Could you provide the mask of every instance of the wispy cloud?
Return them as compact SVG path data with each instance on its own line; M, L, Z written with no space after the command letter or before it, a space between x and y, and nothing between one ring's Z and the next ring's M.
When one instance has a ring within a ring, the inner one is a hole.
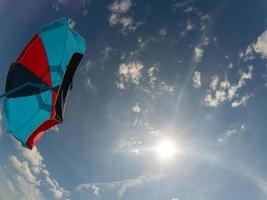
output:
M238 136L238 135L242 135L247 129L247 126L243 123L235 123L231 125L228 130L226 130L223 134L218 140L219 143L223 143L226 142L232 138Z
M91 191L95 194L97 195L102 191L100 190L115 189L117 192L117 194L119 198L122 198L126 192L137 187L139 187L151 182L155 181L159 179L159 175L143 175L136 178L131 179L127 179L119 181L109 182L93 183L89 183L81 184L76 187L76 189L78 192L82 190L87 190Z

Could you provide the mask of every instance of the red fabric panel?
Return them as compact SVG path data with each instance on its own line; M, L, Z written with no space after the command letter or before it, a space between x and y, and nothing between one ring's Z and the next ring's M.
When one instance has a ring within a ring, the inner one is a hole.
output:
M60 123L60 122L54 119L49 119L51 120L48 120L41 124L31 135L28 139L26 143L29 148L32 149L38 142L45 132L45 131L54 126Z
M55 118L56 114L55 106L58 94L58 93L53 90L52 91L52 108L50 117L53 119Z
M33 38L28 44L20 55L17 60L17 62L24 66L29 70L42 79L47 85L51 87L52 86L51 82L50 71L46 54L45 49L40 37L37 33Z

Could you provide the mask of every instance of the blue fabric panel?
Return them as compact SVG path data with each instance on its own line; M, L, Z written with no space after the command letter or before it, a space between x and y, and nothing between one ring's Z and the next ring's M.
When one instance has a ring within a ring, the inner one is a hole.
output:
M51 74L51 78L53 87L55 87L61 83L64 73L69 62L71 58L74 53L80 53L85 54L86 46L84 38L83 38L69 27L68 22L66 18L62 18L49 25L45 28L39 32L42 41L46 51L47 56Z
M52 95L51 91L47 91L40 94L25 97L15 98L11 98L5 99L4 104L4 113L7 129L8 132L12 134L25 145L29 136L32 134L35 129L39 127L42 123L50 118L50 114L52 106ZM45 110L40 109L40 103L45 104L48 109L50 108L50 110Z

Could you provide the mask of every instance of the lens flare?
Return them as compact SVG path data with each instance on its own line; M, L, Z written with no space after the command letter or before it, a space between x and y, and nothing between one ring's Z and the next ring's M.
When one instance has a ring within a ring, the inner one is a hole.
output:
M159 158L164 160L166 159L170 159L174 157L177 152L177 148L175 144L175 143L168 139L163 139L165 140L160 141L157 146L156 149L156 150L158 154Z

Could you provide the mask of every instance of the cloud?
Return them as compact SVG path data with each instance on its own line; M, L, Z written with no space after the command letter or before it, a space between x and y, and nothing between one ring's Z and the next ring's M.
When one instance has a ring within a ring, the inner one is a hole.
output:
M92 83L90 78L86 78L85 82L84 80L84 84L86 88L87 89L92 89L93 87Z
M201 61L204 51L201 47L195 47L194 52L194 61L198 63L201 62Z
M161 81L159 85L160 91L164 92L173 93L174 91L174 90L173 86L169 85L167 82L163 81Z
M156 64L152 66L148 69L147 74L149 79L149 83L148 83L151 88L154 88L155 87L155 83L157 80L156 74L154 73L158 72L160 65L158 64Z
M239 56L241 60L246 61L253 60L255 57L255 53L260 55L262 59L267 59L267 30L266 30L257 38L256 42L248 46L244 51L240 52Z
M53 7L52 5L53 9L57 10L58 11L59 10L66 5L69 0L56 0L53 5Z
M117 82L117 87L120 89L125 89L126 86L130 84L132 84L136 86L138 86L140 82L140 78L142 77L142 71L143 67L144 67L142 63L138 61L131 61L129 62L120 64L118 74L119 79Z
M104 60L108 59L110 55L114 50L112 47L108 46L102 51L102 54L104 58Z
M132 1L130 0L117 0L113 2L109 7L109 9L113 12L122 14L123 13L127 13L132 5Z
M251 97L250 95L246 95L244 96L243 96L239 99L232 102L232 107L238 107L242 105L244 105L242 106L246 105L247 100Z
M49 172L48 172L44 163L44 160L42 156L35 146L32 150L30 150L25 148L21 146L20 142L15 141L15 144L18 151L19 151L23 161L20 161L16 156L12 155L9 159L12 165L28 182L32 183L35 187L40 186L48 186L48 190L51 191L55 199L60 199L67 198L70 196L70 192L59 186L59 185L55 179L51 178ZM40 181L36 179L38 175ZM20 179L20 181L24 181L22 180Z
M199 71L195 71L193 77L192 82L193 80L193 87L198 88L202 87L201 86L201 73Z
M136 103L136 105L132 107L132 111L136 113L139 113L141 110L139 103Z
M160 37L164 38L167 34L168 32L166 28L161 28L158 33Z
M76 187L76 189L78 192L82 190L87 190L92 191L95 193L96 190L94 189L97 189L97 196L99 193L99 191L107 189L116 189L118 197L121 198L123 197L126 192L137 187L139 187L148 183L158 180L159 176L160 175L151 175L149 176L143 175L133 179L127 179L119 181L110 182L96 183L89 183L81 184Z
M192 5L193 1L189 0L187 1L180 1L176 3L173 4L173 9L174 11L179 10L180 10L185 13L189 13L196 10L196 8Z
M42 194L39 188L34 184L29 183L25 178L21 176L17 176L16 179L16 185L20 191L21 193L20 199L34 200L39 199L44 199Z
M108 6L108 8L111 12L111 14L109 17L109 22L110 26L115 26L117 25L121 26L121 32L124 33L135 31L142 23L140 22L136 22L132 17L127 15L127 14L130 9L132 5L132 1L130 0L115 0L112 4Z
M227 142L228 141L233 137L237 137L239 135L243 134L247 129L246 125L242 123L235 123L231 125L229 129L225 132L223 134L218 140L219 143Z
M181 31L180 36L183 37L188 33L192 31L194 29L194 25L190 19L186 21L185 27L184 31Z
M9 160L14 168L23 175L25 179L29 182L35 184L33 185L38 185L37 180L37 179L32 173L29 167L28 162L20 162L17 158L17 157L13 155L9 157Z
M255 52L261 55L261 57L267 59L267 31L266 31L262 33L257 39L256 43L252 45L253 48ZM251 50L248 46L247 52L248 50L247 54L248 54L252 51Z
M240 98L240 96L238 92L242 87L246 85L246 81L252 79L252 75L253 67L251 64L248 68L248 72L241 72L239 81L235 84L232 84L226 79L220 82L219 77L215 75L211 79L210 87L207 91L207 93L205 97L205 102L206 106L212 107L216 107L222 103L226 101L228 101L232 102L232 107L237 107L241 105L245 105L246 101L248 100L249 96L245 96Z

